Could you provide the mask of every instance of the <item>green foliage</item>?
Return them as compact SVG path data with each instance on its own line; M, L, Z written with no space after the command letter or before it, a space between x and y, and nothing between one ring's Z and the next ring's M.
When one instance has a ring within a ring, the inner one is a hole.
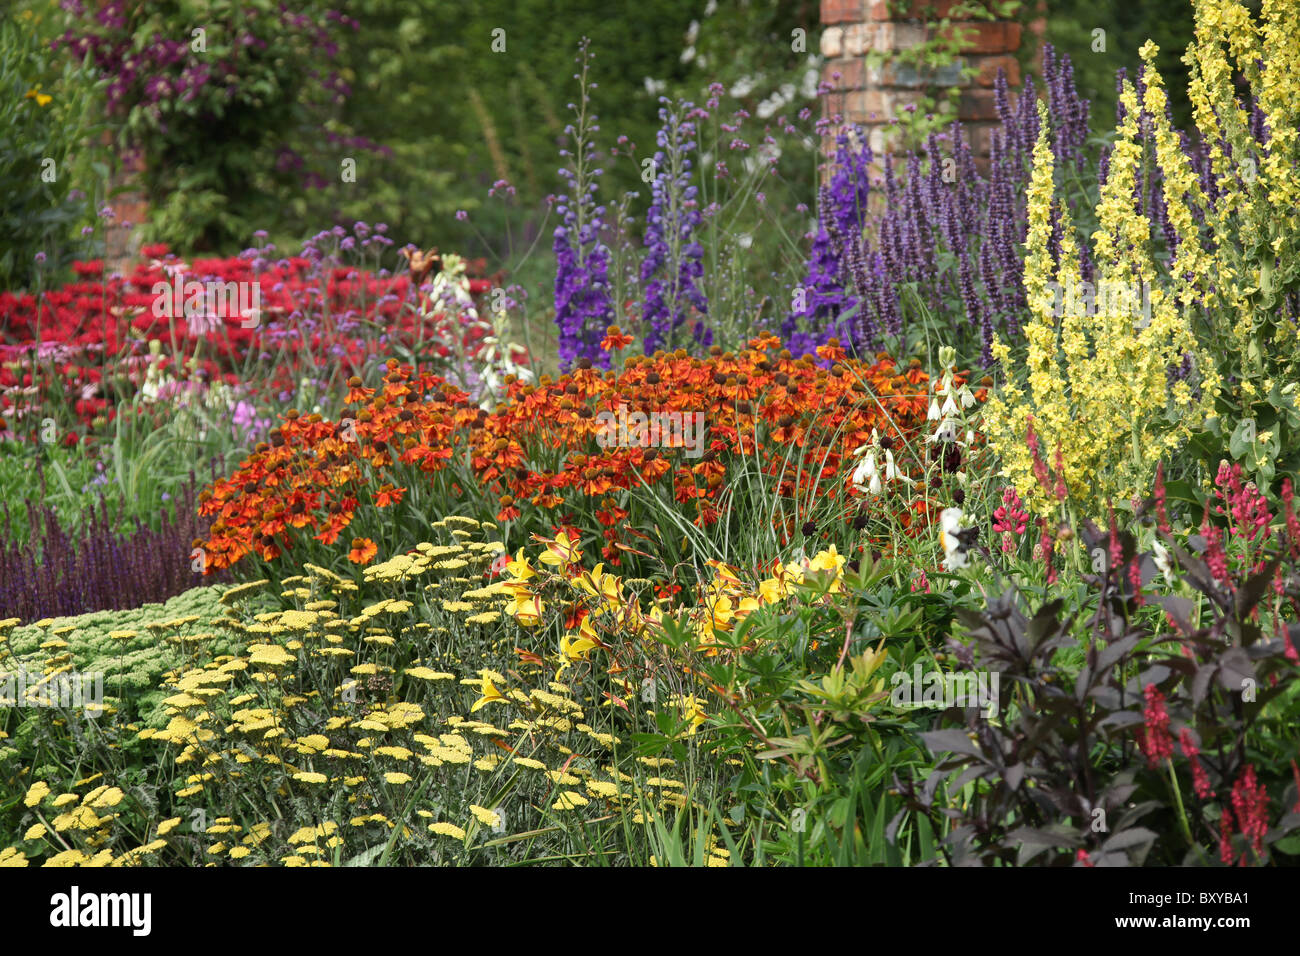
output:
M17 13L0 12L0 182L5 192L0 210L0 288L12 291L37 285L38 275L59 269L91 249L75 232L92 220L93 184L106 178L102 167L92 163L91 150L82 148L102 130L94 120L92 79L82 65L53 54L49 48L50 24L28 9ZM47 257L42 265L36 261L38 252ZM73 188L80 184L80 196Z
M81 675L102 675L105 704L125 707L120 713L102 718L125 722L139 720L147 726L162 727L167 720L159 705L166 693L161 687L162 675L193 658L201 650L204 656L235 653L244 643L225 629L228 619L220 599L225 589L221 585L191 588L162 604L152 603L131 610L99 611L72 617L48 619L42 627L32 623L14 629L8 637L7 650L13 655L4 662L5 673L14 671L16 660L29 668L40 663L42 644L58 631L66 643L67 666ZM125 639L110 637L113 632L134 632L135 636ZM173 626L162 625L184 620ZM14 716L24 711L9 711Z
M1170 87L1174 126L1185 129L1191 126L1191 106L1185 94L1188 70L1181 60L1182 52L1193 39L1193 23L1189 0L1144 0L1140 4L1122 0L1052 0L1046 19L1045 40L1071 58L1080 95L1091 101L1091 127L1101 135L1113 128L1117 102L1116 71L1125 67L1132 79L1139 64L1138 49L1150 38L1162 48L1155 65Z
M144 152L143 183L153 214L143 238L194 251L235 250L257 229L280 216L284 192L304 185L280 151L300 149L327 154L331 145L319 135L332 107L328 55L323 39L335 25L325 18L323 4L304 2L285 12L276 0L161 0L125 5L119 22L69 14L68 26L75 36L89 39L109 87L108 111L118 120L118 144ZM179 59L167 45L179 43ZM329 173L337 180L339 167L335 162Z

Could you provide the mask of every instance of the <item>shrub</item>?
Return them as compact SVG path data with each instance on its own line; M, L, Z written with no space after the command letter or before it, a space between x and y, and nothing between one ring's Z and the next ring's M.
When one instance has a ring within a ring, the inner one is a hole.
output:
M1300 539L1289 497L1280 522L1225 464L1221 477L1226 529L1206 518L1198 535L1174 535L1157 495L1155 522L1104 532L1088 521L1082 530L1085 544L1096 557L1083 602L1007 588L981 609L958 609L967 640L952 641L953 654L967 667L982 666L1011 684L1005 714L995 721L967 714L964 726L921 734L938 761L927 780L901 775L897 783L909 810L951 823L942 854L952 865L1054 865L1261 865L1300 852L1300 797L1294 775L1296 693Z
M215 0L199 3L188 0L142 3L111 0L87 10L81 0L70 0L67 6L69 27L58 42L79 59L88 56L105 80L105 109L118 125L120 143L143 153L143 183L154 214L144 230L149 241L161 240L189 250L225 251L274 216L281 205L276 191L299 180L291 158L275 153L306 142L323 143L320 130L349 91L345 80L327 67L337 54L336 31L356 23L315 3L298 3L296 12L270 0Z

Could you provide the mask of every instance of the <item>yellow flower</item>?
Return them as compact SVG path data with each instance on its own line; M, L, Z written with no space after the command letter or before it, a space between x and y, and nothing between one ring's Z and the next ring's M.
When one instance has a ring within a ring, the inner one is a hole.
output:
M24 805L29 808L34 806L50 794L51 791L48 785L43 781L37 781L31 785L24 800Z
M589 620L585 618L581 621L579 633L566 635L561 638L561 654L570 661L586 661L591 650L602 645Z
M274 667L283 666L293 662L295 658L279 645L269 644L255 644L248 647L250 663Z
M524 581L536 576L536 572L531 566L526 558L524 549L520 547L514 560L507 563L506 570L513 578L519 581Z
M473 816L481 825L492 828L500 826L503 822L501 815L497 812L480 806L471 804L469 808Z
M558 797L551 807L553 810L564 811L575 809L587 805L590 801L583 795L575 791L563 791Z
M33 89L31 89L24 94L24 99L34 99L39 107L43 107L49 104L52 100L52 96L40 92L41 85L37 84Z
M474 713L491 702L505 700L505 698L495 686L490 678L484 677L482 684L482 695L472 706L470 712Z
M604 573L603 564L598 564L589 572L583 572L576 580L577 585L588 594L601 600L603 604L615 609L622 603L619 594L620 581L617 577Z
M465 831L461 828L447 822L437 822L427 826L429 831L439 835L451 837L458 840L464 840L465 836Z

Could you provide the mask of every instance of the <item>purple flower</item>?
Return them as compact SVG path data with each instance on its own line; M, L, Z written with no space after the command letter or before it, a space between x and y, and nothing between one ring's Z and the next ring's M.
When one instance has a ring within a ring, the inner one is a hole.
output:
M585 358L602 368L609 368L609 355L598 345L615 314L609 293L608 270L611 252L602 240L604 207L596 204L597 181L602 171L595 167L597 152L591 136L599 128L594 125L595 116L588 111L588 86L585 80L589 58L589 42L585 37L580 45L579 60L583 68L580 77L581 107L573 106L580 124L567 128L576 148L563 151L570 162L558 172L568 185L569 192L555 197L555 207L564 219L553 233L553 249L557 262L554 289L554 299L559 336L558 346L561 368L567 371L579 358Z
M646 254L641 264L640 276L645 292L643 312L645 352L676 347L676 333L685 322L687 305L693 307L701 316L707 312L707 302L697 283L703 276L703 248L692 237L703 220L698 205L698 187L691 185L692 155L696 148L694 123L683 117L694 109L693 104L684 101L673 110L666 99L660 99L665 104L659 111L661 125L656 137L658 148L653 159L656 174L651 187L651 204L647 212L644 242ZM696 343L707 345L712 342L712 331L701 321L696 322L694 336Z

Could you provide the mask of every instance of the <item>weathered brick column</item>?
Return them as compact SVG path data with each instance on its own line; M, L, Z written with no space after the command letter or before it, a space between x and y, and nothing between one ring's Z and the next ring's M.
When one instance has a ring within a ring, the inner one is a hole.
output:
M114 162L108 185L109 193L105 203L113 210L113 217L102 224L106 227L105 244L105 264L106 274L116 271L127 272L138 259L141 230L148 216L148 207L141 180L144 167L143 157L139 153L120 152L107 132L102 141L103 147L114 154Z
M919 105L924 86L960 86L959 115L976 156L988 156L990 128L998 124L992 87L999 68L1003 69L1012 88L1021 82L1018 53L1025 31L1020 22L1009 20L973 20L952 11L956 0L821 0L821 51L826 60L822 78L838 88L830 97L829 110L867 128L872 149L879 156L886 149L889 124L903 113L908 105ZM890 55L918 47L938 34L937 21L947 16L954 21L945 31L957 31L966 40L957 62L926 75ZM964 66L978 71L973 77L963 77Z

